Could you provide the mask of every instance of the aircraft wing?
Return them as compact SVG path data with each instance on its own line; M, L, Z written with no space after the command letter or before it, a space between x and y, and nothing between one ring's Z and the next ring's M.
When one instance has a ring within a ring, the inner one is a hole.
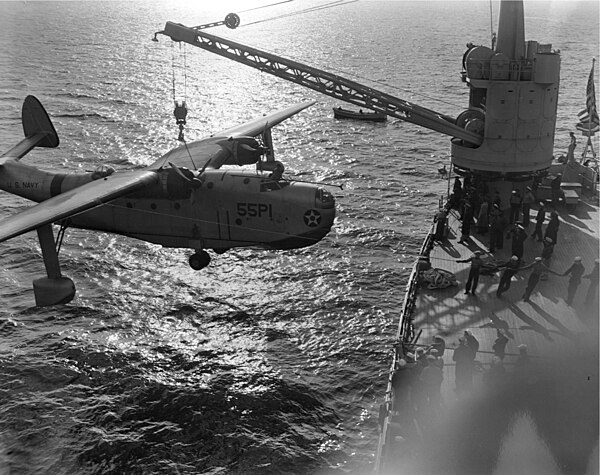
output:
M104 204L114 199L151 184L157 182L159 178L156 172L145 169L125 172L119 172L104 178L96 180L46 200L0 222L0 242L4 241L47 224L52 223Z
M230 138L247 137L254 137L260 135L265 129L269 129L314 104L317 101L306 101L252 120L244 124L233 127L212 135L207 138L181 146L170 151L148 168L156 169L171 163L179 167L185 167L193 170L207 168L219 168L227 158L229 153L217 143Z

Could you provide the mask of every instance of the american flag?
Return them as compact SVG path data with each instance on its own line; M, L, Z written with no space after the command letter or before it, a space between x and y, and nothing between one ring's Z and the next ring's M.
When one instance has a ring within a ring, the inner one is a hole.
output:
M593 62L589 77L586 90L586 108L577 114L579 122L577 123L576 128L581 131L586 135L589 133L592 135L596 132L600 131L600 120L597 112L595 95L594 74L594 64Z

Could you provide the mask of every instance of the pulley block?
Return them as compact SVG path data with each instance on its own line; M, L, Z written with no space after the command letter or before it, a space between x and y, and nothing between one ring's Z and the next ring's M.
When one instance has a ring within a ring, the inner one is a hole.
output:
M235 13L230 13L226 15L224 23L228 28L232 29L236 29L240 24L240 16Z

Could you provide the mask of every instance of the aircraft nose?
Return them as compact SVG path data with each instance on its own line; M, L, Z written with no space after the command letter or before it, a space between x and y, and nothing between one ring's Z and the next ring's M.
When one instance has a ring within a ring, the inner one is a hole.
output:
M331 193L321 188L317 188L315 191L314 203L313 207L307 210L303 216L304 223L309 229L308 233L316 242L328 234L333 224L335 216L335 199Z
M295 208L300 212L297 216L300 220L295 220L296 224L296 233L292 236L272 244L272 248L283 249L289 249L305 247L316 244L330 232L335 218L335 201L332 195L328 191L318 188L302 186L296 188L302 190L299 206Z
M319 229L325 230L325 235L331 229L335 216L335 200L332 194L328 191L319 187L315 191L315 210L309 210L305 215L305 221L309 220L306 224L310 226L310 223L316 223Z

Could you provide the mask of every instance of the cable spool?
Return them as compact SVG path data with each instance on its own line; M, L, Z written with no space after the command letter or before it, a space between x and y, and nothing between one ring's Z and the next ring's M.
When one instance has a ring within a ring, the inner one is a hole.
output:
M475 109L471 108L462 112L456 119L456 125L463 128L467 130L483 136L485 129L485 113L479 109Z
M224 23L228 28L232 29L236 29L240 24L240 16L235 13L228 13L225 18Z

